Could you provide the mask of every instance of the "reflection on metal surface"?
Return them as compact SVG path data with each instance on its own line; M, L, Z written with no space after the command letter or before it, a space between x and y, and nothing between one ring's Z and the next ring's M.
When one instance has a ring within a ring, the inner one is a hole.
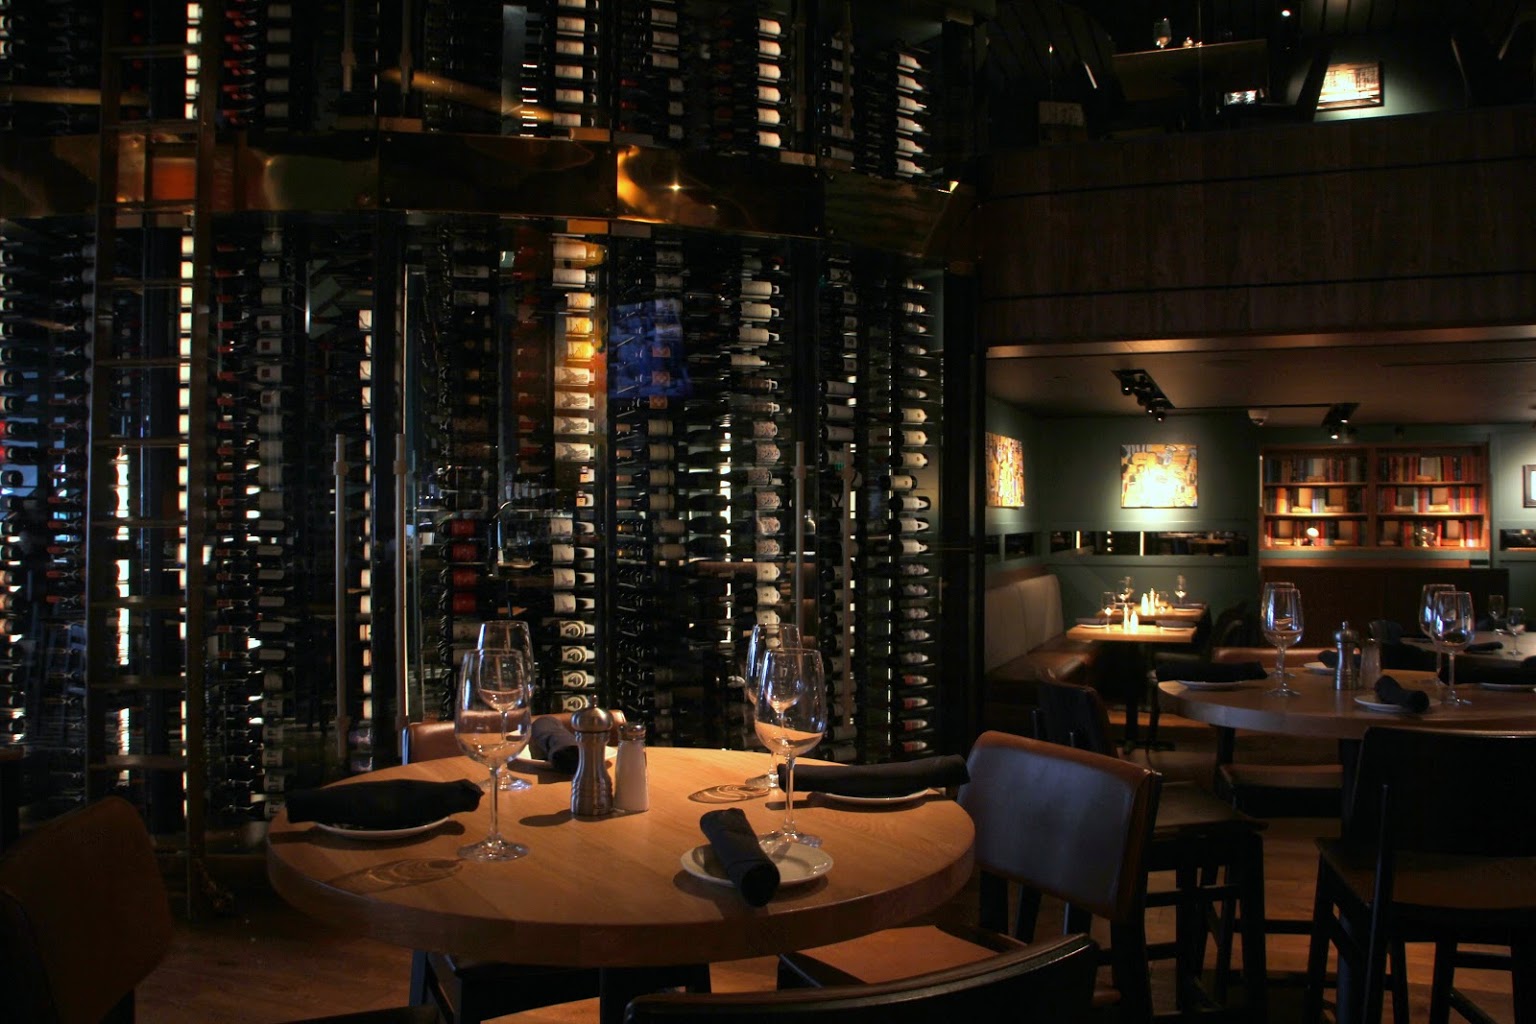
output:
M617 215L625 219L705 228L812 237L818 233L819 203L816 172L808 167L758 159L622 146L615 153Z
M416 71L411 74L410 87L445 100L492 112L505 117L516 116L522 119L547 123L552 119L549 112L526 105L519 100L510 100L491 90L444 76L422 71ZM383 71L379 78L395 85L401 83L401 72L397 67Z
M906 252L918 256L974 260L974 247L969 238L971 227L970 215L975 203L974 189L960 185L949 191L851 173L827 174L825 188L826 237L844 242Z
M101 102L101 92L96 89L18 84L0 86L0 103L22 102L77 106L99 106ZM140 107L148 105L146 97L132 93L123 93L119 99L119 105L126 107Z
M391 209L457 210L542 216L609 218L614 214L614 164L604 144L483 135L449 135L390 133L379 137L379 206Z
M0 217L11 219L57 215L85 214L92 210L96 201L96 179L99 149L98 137L94 135L59 136L43 139L19 137L9 133L0 135Z

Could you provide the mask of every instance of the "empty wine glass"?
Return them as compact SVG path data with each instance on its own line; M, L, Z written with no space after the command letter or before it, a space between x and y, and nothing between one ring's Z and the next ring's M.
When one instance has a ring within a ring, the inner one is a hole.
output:
M1103 591L1101 595L1099 615L1102 619L1106 627L1112 622L1118 602L1118 594L1113 591Z
M1466 591L1443 590L1436 593L1434 603L1433 640L1438 651L1443 651L1449 659L1449 663L1445 689L1442 694L1442 703L1450 705L1469 704L1467 699L1459 697L1456 691L1456 655L1471 642L1475 628L1472 595Z
M1421 587L1421 600L1419 610L1419 623L1421 631L1429 641L1434 642L1435 596L1440 592L1454 589L1453 585L1446 583L1429 583ZM1436 650L1436 672L1438 676L1441 666L1441 653L1437 645Z
M767 652L786 646L800 647L801 637L798 627L790 623L777 623L773 624L755 623L747 640L743 665L746 697L755 710L763 662ZM744 784L753 789L770 790L779 790L778 772L779 754L770 746L770 766L766 773L746 779Z
M537 682L529 626L524 620L488 620L479 626L476 650L520 653L526 660L528 667L528 684L531 690L536 689ZM511 791L530 790L531 784L509 772L501 774L499 784L501 789Z
M1506 630L1506 619L1507 613L1505 595L1489 595L1488 602L1488 616L1490 628L1496 636L1504 634Z
M1129 603L1134 594L1134 581L1132 576L1128 575L1121 578L1119 582L1119 595L1126 621L1129 619Z
M1268 691L1269 695L1289 697L1299 695L1299 691L1290 686L1284 665L1285 651L1300 640L1303 630L1303 613L1299 590L1292 584L1266 584L1261 613L1262 628L1266 640L1277 649L1275 675L1280 685Z
M520 653L471 650L463 655L455 702L454 733L462 752L489 768L490 832L483 841L458 849L460 858L481 861L501 861L526 856L528 847L508 840L498 832L498 779L507 761L526 746L532 729L527 664Z
M1513 606L1506 609L1505 618L1507 629L1512 641L1512 656L1517 658L1521 657L1520 646L1520 637L1525 631L1525 620L1523 607Z
M1161 49L1166 48L1172 39L1170 18L1164 17L1154 20L1154 40L1156 48Z
M819 847L820 837L798 831L793 812L795 758L815 748L821 741L827 726L827 709L823 668L819 652L813 648L783 646L766 652L758 683L758 698L753 708L755 729L759 738L767 748L783 758L786 766L784 790L785 815L782 827L759 837L761 842L770 847L792 842Z
M1173 593L1180 604L1182 604L1187 593L1186 579L1184 575L1180 574L1176 577L1176 583Z

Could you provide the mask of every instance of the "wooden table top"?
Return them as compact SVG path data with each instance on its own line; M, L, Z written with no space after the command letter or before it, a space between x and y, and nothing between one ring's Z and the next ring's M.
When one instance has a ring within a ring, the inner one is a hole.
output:
M1262 88L1268 83L1267 43L1262 38L1188 46L1173 45L1161 50L1132 51L1113 54L1112 63L1126 97L1133 100L1156 98L1170 94L1199 76L1207 85L1231 89Z
M1297 669L1290 682L1301 694L1294 697L1271 696L1267 692L1276 685L1272 679L1247 681L1232 689L1213 690L1195 689L1173 680L1159 683L1159 700L1164 710L1187 718L1218 726L1275 734L1358 741L1370 726L1393 725L1455 729L1536 729L1536 693L1485 690L1475 685L1458 686L1458 693L1472 703L1452 707L1439 703L1433 673L1395 670L1389 673L1406 687L1423 689L1431 693L1431 710L1422 714L1374 711L1358 705L1354 698L1375 699L1370 690L1344 692L1333 690L1333 677Z
M1159 644L1187 644L1191 642L1196 629L1195 625L1168 627L1160 624L1148 625L1138 625L1134 630L1127 630L1122 625L1096 626L1077 624L1066 631L1066 638L1077 641L1132 642Z
M537 772L523 776L535 784L530 790L500 794L501 832L531 848L529 856L506 863L460 861L455 850L487 834L490 801L417 838L388 842L348 840L277 815L268 831L268 877L285 900L324 921L398 945L496 960L586 967L645 967L746 958L820 945L904 923L940 906L962 889L972 872L974 829L969 815L952 800L937 796L902 805L849 807L814 796L796 799L796 819L801 829L821 836L834 864L828 873L805 884L783 887L766 906L753 909L731 886L706 883L683 871L680 856L705 842L698 821L706 810L739 805L760 833L782 823L782 799L756 797L736 802L713 791L764 771L766 753L655 747L649 749L650 810L586 821L570 817L570 777ZM482 779L486 769L466 758L452 757L386 769L335 785L385 778Z

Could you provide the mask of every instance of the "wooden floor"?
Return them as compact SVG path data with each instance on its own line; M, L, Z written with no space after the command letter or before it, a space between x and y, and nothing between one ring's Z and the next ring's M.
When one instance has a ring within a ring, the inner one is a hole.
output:
M179 925L170 957L139 989L139 1020L145 1024L264 1024L394 1005L405 1002L409 954L406 950L337 932L288 908L255 877L236 888L233 912L210 921ZM1269 917L1302 919L1310 915L1315 871L1314 838L1338 827L1326 818L1274 819L1266 833L1266 898ZM1273 1022L1297 1020L1301 989L1294 979L1305 967L1306 936L1275 934L1267 943ZM1209 750L1203 728L1167 722L1165 732L1176 740L1176 750L1134 754L1173 777L1203 777L1209 770ZM1501 972L1459 971L1455 984L1501 1024L1512 1024L1509 975ZM773 959L764 958L713 965L713 985L720 991L773 987ZM595 1000L498 1018L504 1024L573 1024L596 1021ZM1428 947L1409 946L1411 1021L1426 1021L1430 962ZM1158 1010L1172 1009L1168 964L1153 964ZM966 919L974 905L974 890L960 896L948 912L954 919ZM1152 939L1171 933L1171 918L1151 922ZM1305 758L1311 752L1292 748L1280 754Z

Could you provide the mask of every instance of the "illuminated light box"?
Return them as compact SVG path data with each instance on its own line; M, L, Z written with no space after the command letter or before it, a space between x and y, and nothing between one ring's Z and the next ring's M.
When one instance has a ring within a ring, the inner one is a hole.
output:
M1198 508L1198 445L1178 443L1122 445L1121 472L1121 508Z
M1328 67L1318 102L1318 110L1333 110L1378 107L1384 104L1380 62L1350 62L1332 64Z

